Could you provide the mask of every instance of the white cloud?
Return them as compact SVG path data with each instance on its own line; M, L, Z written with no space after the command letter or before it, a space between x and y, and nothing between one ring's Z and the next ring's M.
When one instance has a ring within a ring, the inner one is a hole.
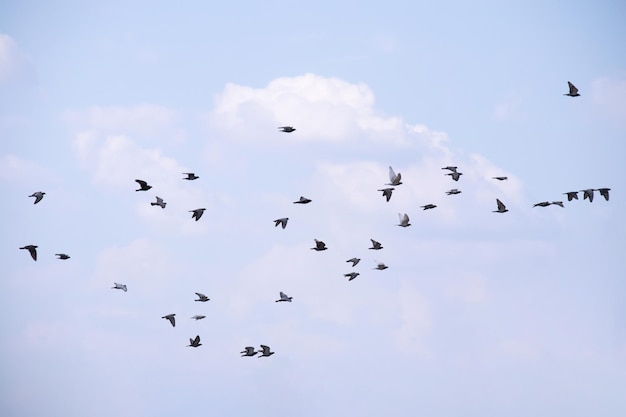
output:
M27 58L20 50L15 40L11 37L5 34L0 34L0 83L6 83L28 79L33 76L33 70Z

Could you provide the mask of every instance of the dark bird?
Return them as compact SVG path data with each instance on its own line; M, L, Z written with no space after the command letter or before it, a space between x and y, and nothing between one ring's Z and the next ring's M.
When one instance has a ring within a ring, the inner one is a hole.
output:
M150 204L153 206L159 206L163 209L165 208L167 203L161 198L157 196L156 197L157 202L151 202Z
M570 82L568 81L569 92L566 94L564 94L564 95L572 97L576 97L581 95L578 93L578 89Z
M564 206L563 202L561 201L554 201L550 203L553 205L557 205L563 208Z
M583 195L583 199L589 199L589 202L592 202L594 197L594 189L585 189L587 190L582 190L580 191L584 193Z
M183 175L187 175L188 176L182 179L186 180L195 180L199 178L199 176L196 176L195 173L183 173Z
M285 293L281 292L278 294L280 295L280 299L275 301L276 302L292 302L292 297L287 296Z
M402 184L401 179L401 173L396 174L391 166L389 166L389 175L390 183L386 184L387 185L397 186L401 184Z
M346 262L350 262L352 263L352 267L354 267L359 263L361 259L359 258L354 257L346 261Z
M270 349L270 347L265 345L260 345L261 349L262 349L261 354L259 357L268 357L274 354L276 352L271 352Z
M578 196L577 192L565 192L567 193L562 193L566 195L567 195L568 201L572 201L570 200L574 199L578 200Z
M311 202L313 200L301 196L298 201L292 202L295 204L307 204Z
M279 129L283 132L289 133L295 131L296 129L291 126L282 126L277 128Z
M70 256L69 255L62 253L60 254L56 254L54 255L59 257L56 259L65 260L70 258Z
M546 207L550 205L551 205L551 203L547 201L542 202L538 203L537 203L533 205L533 207L537 207L538 206L542 207Z
M508 211L508 210L504 204L498 199L496 199L497 205L497 210L492 212L503 213Z
M207 296L201 293L196 293L198 292L195 293L198 297L199 298L193 301L205 302L210 300Z
M385 189L381 189L377 190L383 192L382 196L385 197L387 202L389 201L392 195L392 191L396 188L383 188Z
M385 263L379 262L375 262L377 263L377 267L372 269L380 270L383 270L388 268L389 267L384 264Z
M41 201L43 197L46 193L44 192L39 191L35 192L31 195L28 197L35 197L34 205Z
M249 346L244 348L245 350L241 352L240 351L242 357L245 356L249 356L251 357L259 353L254 350L254 347Z
M39 246L33 245L26 245L26 246L19 248L28 250L33 260L36 261L37 259L37 253L36 248Z
M289 218L280 218L275 220L274 219L275 225L275 227L281 225L282 228L285 229L287 225Z
M314 239L316 246L310 249L318 251L322 251L327 249L326 244L322 241L315 239Z
M509 178L505 176L498 176L497 177L493 177L491 178L501 181L506 180Z
M448 191L445 193L448 195L455 195L461 193L461 191L457 189L452 189Z
M370 239L372 243L372 247L368 248L369 249L375 250L379 250L383 248L383 247L380 242L376 241L372 239Z
M457 171L458 167L456 166L447 166L440 169L445 170L449 170L454 173L455 172Z
M398 226L403 227L407 227L411 225L409 222L409 216L405 213L406 214L402 214L398 213L399 218L399 222Z
M424 209L422 210L427 210L432 209L437 207L436 205L432 204L426 204L428 205L420 206L420 207Z
M114 283L114 287L111 288L114 289L120 289L124 291L125 292L127 292L127 286L124 284Z
M146 181L137 179L134 181L137 182L139 184L140 188L135 191L146 191L152 188L152 186L148 185Z
M350 281L356 278L356 277L361 274L357 272L352 272L344 274L344 277L349 277L349 281Z
M451 176L454 181L458 181L461 175L463 175L462 173L454 171L454 172L446 174L444 175L448 175Z
M207 316L201 315L195 315L191 317L191 319L195 319L196 321L199 320L203 319Z
M610 200L609 199L609 194L610 188L600 188L596 190L605 198L606 201Z
M161 318L169 320L172 326L175 327L175 314L169 314Z
M200 336L198 335L194 338L196 339L189 339L191 344L186 347L198 347L202 345L200 342Z
M197 209L188 211L193 213L192 218L193 219L194 217L197 222L201 217L206 209L205 208L201 208Z

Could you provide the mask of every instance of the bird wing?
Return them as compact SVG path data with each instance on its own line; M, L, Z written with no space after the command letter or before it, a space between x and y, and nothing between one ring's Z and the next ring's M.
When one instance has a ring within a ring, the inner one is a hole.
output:
M506 209L506 206L498 199L496 199L497 203L498 210L502 210Z
M396 174L391 166L389 166L389 178L391 183L393 183L396 178Z
M147 186L147 182L143 180L136 179L135 181L143 188L143 187Z
M570 82L568 80L569 93L572 94L576 94L578 93L578 89Z

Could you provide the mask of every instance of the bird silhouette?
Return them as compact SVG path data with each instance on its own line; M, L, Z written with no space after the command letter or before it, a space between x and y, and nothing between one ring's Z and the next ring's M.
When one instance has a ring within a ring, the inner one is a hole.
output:
M404 214L400 214L400 213L398 214L399 218L399 222L398 226L403 227L407 227L411 225L409 222L409 217L406 213Z
M509 178L505 176L498 176L496 177L492 177L492 179L495 179L501 181L506 180Z
M456 189L452 189L446 192L447 195L453 195L460 194L461 192L460 190Z
M114 287L111 288L114 289L120 289L124 291L125 292L127 292L127 286L124 284L114 283Z
M195 315L191 317L191 319L195 319L196 321L199 320L203 319L207 316L201 315Z
M576 97L581 95L578 93L578 89L570 82L568 80L568 84L569 92L565 94L564 95L572 97Z
M383 247L380 242L376 241L372 239L370 239L372 243L372 247L368 248L369 249L375 250L379 250L383 248Z
M458 167L456 166L448 166L440 168L443 170L448 170L454 173L455 172L457 172Z
M313 200L301 196L298 201L292 202L295 204L307 204L311 202Z
M437 207L436 205L432 204L426 204L428 205L420 206L420 207L424 209L422 210L427 210L432 209Z
M574 191L575 192L567 192L562 194L567 195L568 201L572 201L570 200L574 199L578 200L578 192Z
M585 189L587 190L582 190L580 191L584 193L583 195L583 199L589 199L589 202L592 202L594 197L594 189Z
M201 177L195 175L195 173L184 173L183 174L188 176L182 179L185 180L195 180Z
M150 202L151 206L159 206L163 209L165 208L167 203L161 198L157 196L156 197L157 202Z
M281 292L278 294L280 295L280 299L275 301L276 302L292 302L292 297L287 296L285 293Z
M199 298L193 301L205 302L210 300L207 296L201 293L196 293L198 292L195 293L198 297Z
M378 270L383 270L389 268L384 263L375 261L377 265L376 268L372 268Z
M498 199L496 199L497 205L497 210L492 212L503 213L508 211L508 210L504 204Z
M175 326L175 315L174 313L163 316L162 318L165 319L169 320L169 321L174 328Z
M322 251L327 249L326 244L322 241L315 239L314 239L316 246L310 249L318 251Z
M192 218L193 219L194 219L194 217L197 222L202 216L204 214L205 208L201 208L197 209L188 211L193 213Z
M359 258L354 257L346 261L346 262L350 262L352 263L352 267L354 267L359 263L361 259Z
M56 254L54 255L59 257L56 259L65 260L70 258L70 256L69 255L62 253L60 254Z
M386 188L377 190L382 192L383 197L386 197L386 200L388 203L392 195L392 191L396 188L392 188Z
M200 342L200 336L198 335L194 338L196 339L189 339L191 344L186 347L198 347L202 345Z
M276 352L271 352L270 349L270 347L265 345L260 345L261 349L262 349L261 354L259 357L268 357L274 354Z
M149 184L145 181L144 180L136 179L135 182L137 182L139 184L140 188L134 191L146 191L152 188L152 186L148 185Z
M605 198L606 201L610 200L609 199L609 194L610 188L600 188L596 190Z
M287 225L289 218L280 218L275 220L274 219L275 225L275 227L281 225L282 228L285 229Z
M37 259L37 253L36 249L39 247L35 245L27 245L23 247L20 247L20 249L23 249L28 250L33 260L36 261Z
M389 166L389 175L390 183L386 184L387 185L397 186L401 184L402 184L401 179L401 173L396 174L391 166Z
M242 357L245 356L249 356L251 357L260 352L258 352L254 350L254 347L248 346L244 348L245 350L241 352L240 351Z
M444 174L450 176L451 176L454 181L458 181L461 175L464 175L460 172L454 171L455 172Z
M291 126L283 126L281 127L277 127L283 132L290 133L296 130L296 129Z
M39 191L35 192L31 195L28 197L35 197L34 205L41 201L43 197L46 193L44 192Z
M553 205L557 205L563 208L564 206L563 201L554 201L550 203Z
M357 272L352 272L342 275L345 277L349 277L349 281L350 281L356 278L356 277L361 274Z

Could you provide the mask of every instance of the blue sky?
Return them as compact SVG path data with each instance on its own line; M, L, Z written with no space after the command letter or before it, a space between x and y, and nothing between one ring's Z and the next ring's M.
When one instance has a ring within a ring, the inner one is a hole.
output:
M3 192L0 262L2 266L0 414L8 416L167 416L198 412L227 416L285 414L300 416L379 415L485 416L622 416L626 411L626 318L623 249L626 228L621 167L626 148L626 56L622 53L626 7L621 2L440 2L436 4L392 1L377 6L351 1L327 2L105 2L29 2L4 2L0 7L0 182ZM611 187L610 200L564 202L564 206L532 207L535 202L565 200L564 192ZM388 166L401 173L403 182L386 203L379 191L388 181ZM270 345L276 353L270 358L240 358L244 346ZM455 183L440 168L456 164L464 175ZM147 179L154 189L136 193L135 178ZM37 263L18 247L39 245ZM413 226L398 228L398 213L408 213ZM579 88L581 97L566 97L568 80ZM293 303L274 303L280 290L293 297ZM328 251L313 252L314 238L326 241ZM204 344L195 350L185 346L197 333ZM287 229L274 228L274 218L289 217ZM37 190L47 194L36 206L28 196ZM497 197L507 205L508 213L495 214ZM157 195L168 203L165 209L149 205ZM314 200L309 205L292 205L302 194ZM371 237L384 245L381 251L368 250ZM196 172L198 181L182 181L182 172ZM188 210L207 208L197 223ZM114 282L126 283L128 293L110 289ZM176 312L176 328L160 317ZM209 303L194 302L196 292L207 294ZM354 269L345 261L354 256L363 259ZM290 124L298 130L287 135L278 128ZM342 275L353 270L361 274L350 282ZM386 271L373 270L377 260L389 265ZM54 258L62 251L72 257L64 262ZM444 194L453 187L463 191L457 196ZM189 318L197 313L208 317L197 322Z

